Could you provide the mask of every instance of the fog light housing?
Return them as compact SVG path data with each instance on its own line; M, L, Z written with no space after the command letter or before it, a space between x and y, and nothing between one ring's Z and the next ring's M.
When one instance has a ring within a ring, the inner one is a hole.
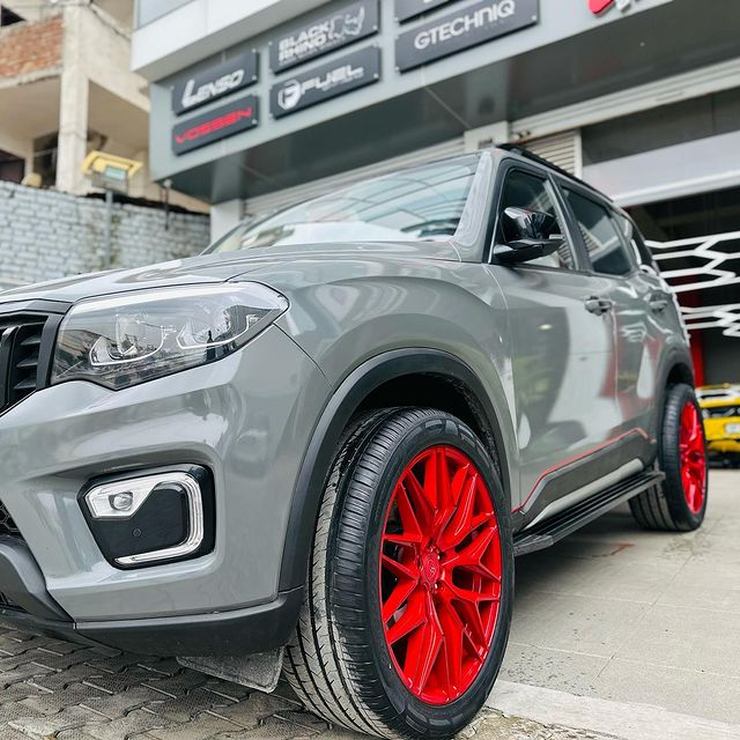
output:
M214 531L214 513L212 476L206 468L192 465L176 469L172 468L94 480L81 492L81 507L92 533L103 554L110 563L120 568L133 568L185 560L205 554L213 549Z

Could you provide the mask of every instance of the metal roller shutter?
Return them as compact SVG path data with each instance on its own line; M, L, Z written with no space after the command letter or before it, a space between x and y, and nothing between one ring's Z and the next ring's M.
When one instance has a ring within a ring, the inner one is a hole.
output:
M582 151L580 130L576 129L544 137L532 139L521 144L524 148L578 177L582 177Z
M463 136L439 144L366 166L300 185L249 199L245 202L245 213L249 216L274 212L292 204L312 198L342 187L364 178L376 176L392 170L431 161L465 152Z

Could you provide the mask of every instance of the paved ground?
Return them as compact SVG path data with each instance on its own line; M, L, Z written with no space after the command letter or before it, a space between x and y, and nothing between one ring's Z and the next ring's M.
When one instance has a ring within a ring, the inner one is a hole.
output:
M710 514L701 532L682 536L647 534L636 529L626 511L616 511L552 549L520 559L517 566L517 602L509 653L488 710L466 736L482 740L546 740L628 738L637 740L740 738L740 473L713 471ZM324 740L347 740L353 736L334 730L300 709L285 686L268 696L186 670L173 661L87 648L0 628L0 740L53 737L61 740L239 738L320 738Z

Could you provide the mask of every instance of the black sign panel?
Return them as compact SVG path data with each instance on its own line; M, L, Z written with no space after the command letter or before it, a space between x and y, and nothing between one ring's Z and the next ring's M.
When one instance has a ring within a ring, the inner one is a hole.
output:
M379 24L378 0L361 0L345 4L332 12L318 17L311 21L296 26L270 42L270 68L277 73L377 33Z
M259 122L259 99L253 95L249 95L219 107L211 111L189 119L175 126L172 133L172 149L175 154L179 155L217 141L243 131L255 128Z
M256 50L252 50L233 57L224 62L187 77L178 82L172 90L172 110L179 115L251 85L258 81L258 56Z
M376 47L367 47L348 54L332 62L318 66L278 83L272 87L270 97L271 113L276 118L282 117L378 81L381 73L380 58L380 50Z
M433 20L400 35L396 42L396 64L400 71L406 71L535 24L539 21L539 9L538 0L484 0Z
M404 22L419 15L428 11L433 10L457 0L395 0L395 16L398 21Z

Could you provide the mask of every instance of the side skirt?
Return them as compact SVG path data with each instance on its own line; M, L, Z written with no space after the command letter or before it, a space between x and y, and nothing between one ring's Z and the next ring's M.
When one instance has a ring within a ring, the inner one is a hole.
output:
M619 504L662 482L664 474L658 471L650 470L632 476L610 486L565 510L514 535L514 552L516 556L531 553L548 547L594 520Z

